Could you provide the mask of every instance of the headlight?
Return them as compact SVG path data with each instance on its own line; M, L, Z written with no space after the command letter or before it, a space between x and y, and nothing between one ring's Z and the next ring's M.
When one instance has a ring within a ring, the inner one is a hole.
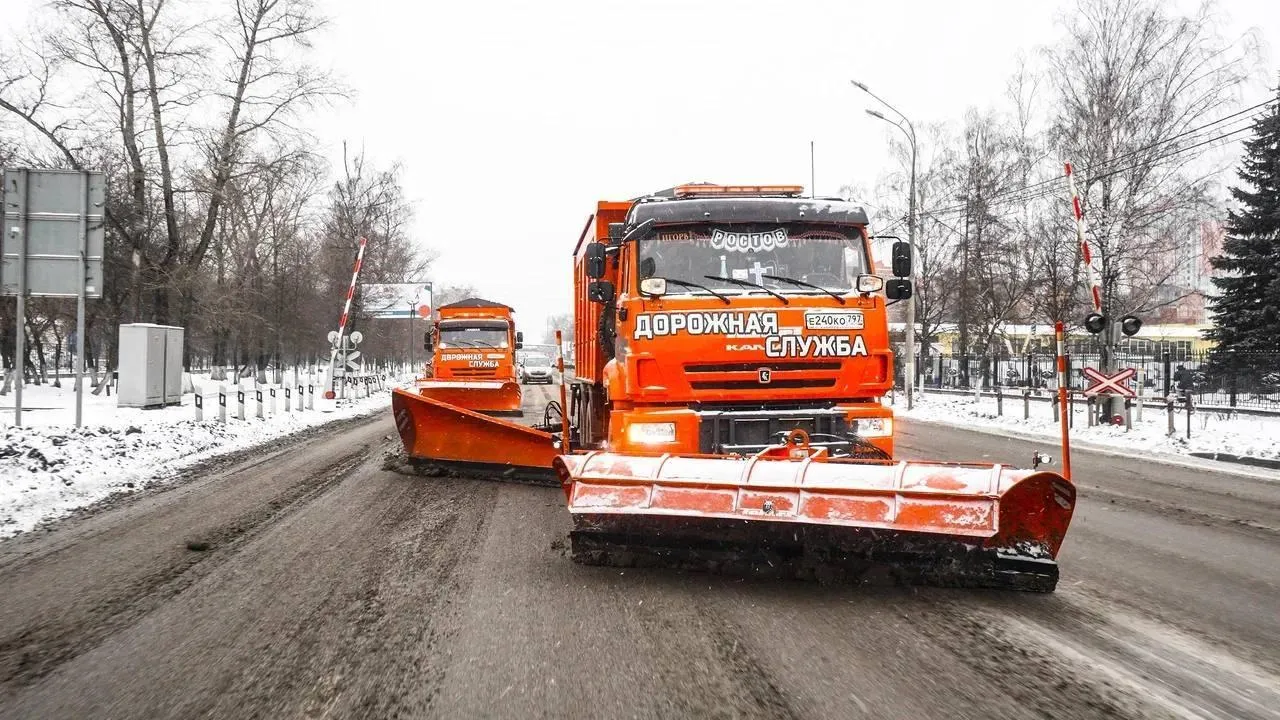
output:
M893 418L862 418L856 420L854 424L854 432L859 436L865 438L870 438L891 437L893 434Z
M675 441L675 423L671 422L664 423L632 423L628 429L628 438L630 442L638 444L650 444L671 443Z

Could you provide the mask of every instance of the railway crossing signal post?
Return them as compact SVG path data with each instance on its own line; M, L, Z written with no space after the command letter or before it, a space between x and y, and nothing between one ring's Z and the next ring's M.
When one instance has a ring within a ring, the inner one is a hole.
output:
M1125 397L1132 397L1133 393L1125 386L1120 385L1116 378L1123 375L1122 380L1126 380L1137 373L1131 369L1119 371L1117 357L1121 336L1129 337L1138 333L1142 326L1142 320L1133 315L1126 315L1114 322L1100 312L1092 312L1085 318L1084 326L1087 331L1099 336L1101 347L1099 371L1085 370L1086 375L1097 383L1095 393L1101 396L1102 401L1099 405L1102 418L1107 422L1120 415Z

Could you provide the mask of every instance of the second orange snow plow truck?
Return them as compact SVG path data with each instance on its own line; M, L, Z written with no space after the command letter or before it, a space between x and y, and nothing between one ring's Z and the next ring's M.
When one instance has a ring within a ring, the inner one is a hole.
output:
M438 308L438 319L426 336L424 346L432 355L432 376L421 380L416 384L422 396L484 413L521 414L521 387L517 380L514 353L522 345L522 336L515 329L512 309L506 305L478 298L468 298Z
M894 280L873 275L866 215L860 206L846 201L802 198L800 188L687 185L628 202L602 202L574 252L576 377L567 391L568 416L559 433L546 432L547 444L559 444L567 432L574 452L561 452L552 461L572 514L571 549L574 560L588 564L651 565L829 578L858 577L870 568L888 566L903 580L1049 591L1057 584L1056 557L1074 509L1075 487L1059 474L993 465L893 461L893 416L879 401L893 383L885 302L910 297L909 251L895 246ZM478 429L490 446L525 437L494 421Z

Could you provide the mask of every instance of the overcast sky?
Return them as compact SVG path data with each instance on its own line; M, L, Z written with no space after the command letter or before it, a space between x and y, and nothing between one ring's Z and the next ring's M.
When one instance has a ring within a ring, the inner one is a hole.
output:
M353 91L351 101L319 115L313 125L337 167L342 140L364 148L378 163L402 162L407 193L416 204L416 237L436 254L430 277L438 284L473 284L487 297L515 306L522 326L536 340L550 314L570 311L571 247L597 199L622 199L687 181L809 184L809 141L815 140L817 193L833 194L850 182L870 189L892 166L885 147L892 129L862 112L875 104L848 83L857 77L920 125L959 119L967 107L998 104L1017 57L1058 38L1057 17L1073 8L1072 2L1011 0L866 2L855 0L565 0L541 1L316 0L333 22L316 48ZM1268 47L1262 79L1275 82L1280 16L1275 0L1225 0L1223 34L1232 38L1254 27ZM1267 94L1261 81L1240 104L1259 102Z

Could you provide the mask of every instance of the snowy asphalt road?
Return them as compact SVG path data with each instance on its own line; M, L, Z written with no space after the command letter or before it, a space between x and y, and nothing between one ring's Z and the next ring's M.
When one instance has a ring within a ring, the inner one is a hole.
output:
M394 430L389 415L357 421L201 474L196 480L0 545L0 718L330 717L767 718L1280 717L1280 483L1079 452L1074 459L1081 502L1062 557L1063 580L1054 595L759 582L686 574L575 566L556 549L569 524L558 489L394 474L381 469ZM899 443L904 455L1025 463L1034 445L937 426L902 424ZM187 549L189 539L210 543L205 552Z

